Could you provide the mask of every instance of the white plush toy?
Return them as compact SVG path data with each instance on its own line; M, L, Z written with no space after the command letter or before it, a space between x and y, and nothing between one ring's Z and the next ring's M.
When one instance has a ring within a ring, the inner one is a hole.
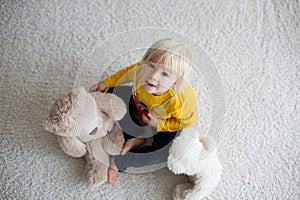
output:
M171 146L169 155L168 160L168 166L171 171L176 174L183 174L188 175L190 182L178 184L175 188L173 192L173 200L198 200L203 198L209 195L213 190L219 181L220 181L222 169L221 164L218 159L216 153L216 148L213 139L211 138L200 139L198 132L195 127L191 127L183 130L177 138L176 138Z

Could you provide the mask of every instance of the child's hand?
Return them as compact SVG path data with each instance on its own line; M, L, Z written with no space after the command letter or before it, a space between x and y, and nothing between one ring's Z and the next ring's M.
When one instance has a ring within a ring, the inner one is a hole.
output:
M97 83L90 87L89 91L92 92L98 91L103 92L107 89L107 88L104 82L101 82Z
M152 116L150 112L148 115L146 115L142 114L142 119L144 122L144 123L148 124L148 125L153 127L157 127L157 120L153 115Z

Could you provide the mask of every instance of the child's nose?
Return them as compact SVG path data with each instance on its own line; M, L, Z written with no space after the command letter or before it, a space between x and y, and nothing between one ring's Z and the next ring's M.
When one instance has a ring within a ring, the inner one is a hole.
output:
M158 79L158 72L157 71L153 71L150 75L151 79L157 81Z

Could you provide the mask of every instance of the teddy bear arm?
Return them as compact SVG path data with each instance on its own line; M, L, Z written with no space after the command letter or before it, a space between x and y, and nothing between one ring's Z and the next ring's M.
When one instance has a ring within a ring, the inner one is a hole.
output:
M86 153L86 145L80 141L77 137L65 137L59 136L58 139L59 145L64 152L68 155L74 157L81 157L85 155Z
M115 123L111 131L103 138L103 142L102 142L104 150L110 155L119 155L123 147L124 141L125 141L123 136L122 131L118 125L119 124Z
M95 99L98 109L108 114L109 116L115 120L121 120L126 113L126 105L123 100L119 97L111 93L107 93L95 92Z
M107 181L107 177L108 163L104 163L95 158L90 152L87 152L86 157L85 155L86 162L87 160L84 170L84 178L89 185L94 186L98 186L106 182ZM103 155L107 158L105 160L109 159L109 156L107 155Z
M93 140L87 143L87 153L85 157L85 158L87 162L85 166L84 175L85 179L89 185L100 185L107 181L107 172L110 162L110 157L104 149L102 145L102 142L103 138L98 138L100 139Z

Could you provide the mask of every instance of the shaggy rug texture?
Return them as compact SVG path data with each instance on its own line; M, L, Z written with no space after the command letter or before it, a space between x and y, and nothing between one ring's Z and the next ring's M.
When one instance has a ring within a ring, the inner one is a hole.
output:
M222 180L207 199L300 199L300 164L299 160L300 138L300 94L300 54L299 1L203 0L179 1L139 0L127 1L81 0L52 1L22 0L18 1L2 0L0 4L0 126L0 199L171 199L173 187L178 183L188 181L185 176L172 174L167 168L137 173L122 173L114 186L106 184L98 187L88 187L83 180L83 167L85 162L83 158L72 158L64 154L59 147L55 136L43 130L42 124L47 117L50 106L58 96L79 85L87 87L103 77L139 59L145 47L159 37L177 37L190 42L193 53L195 62L203 63L199 52L203 51L213 64L207 65L207 69L215 68L217 73L207 76L204 72L194 73L192 82L199 94L199 127L203 134L210 134L214 107L211 92L217 90L208 83L215 78L221 79L222 87L218 94L224 93L224 98L217 99L225 112L220 112L219 132L212 133L217 142L219 158L223 166Z

